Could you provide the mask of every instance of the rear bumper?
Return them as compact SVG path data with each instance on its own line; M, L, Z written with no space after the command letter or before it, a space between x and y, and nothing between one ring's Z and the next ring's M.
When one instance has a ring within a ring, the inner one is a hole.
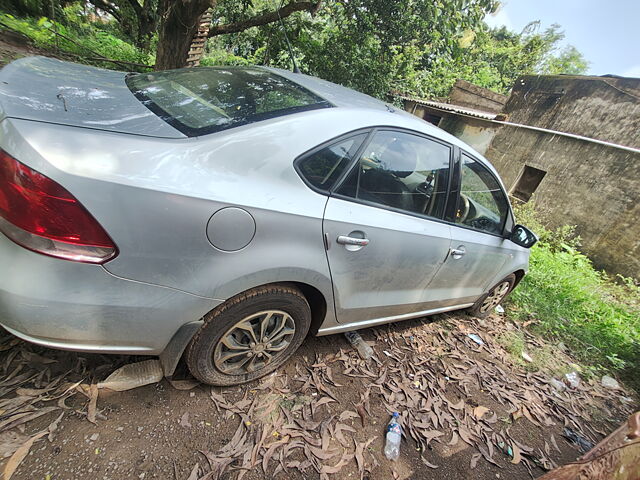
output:
M156 355L161 353L181 326L200 318L221 302L169 288L129 280L114 276L101 266L67 261L44 256L24 249L0 234L0 325L15 335L28 341L49 347L81 351Z

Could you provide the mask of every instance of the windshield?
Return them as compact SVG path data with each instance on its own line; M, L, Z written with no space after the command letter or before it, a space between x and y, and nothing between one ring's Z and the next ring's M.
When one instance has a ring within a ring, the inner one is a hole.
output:
M126 81L129 88L144 105L187 136L196 136L266 119L306 110L330 107L330 103L299 85L271 72L257 68L200 67L145 74L133 74L128 76Z

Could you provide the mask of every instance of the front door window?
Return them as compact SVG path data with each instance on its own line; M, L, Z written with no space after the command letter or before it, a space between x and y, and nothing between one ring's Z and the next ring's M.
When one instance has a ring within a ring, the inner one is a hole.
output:
M462 157L461 182L461 190L456 213L455 222L481 232L502 235L504 224L509 210L507 198L498 182L488 169L463 153Z
M443 215L448 187L450 147L417 135L393 131L379 131L365 149L358 163L344 183L338 188L337 193L370 204L401 210L405 212L440 219Z

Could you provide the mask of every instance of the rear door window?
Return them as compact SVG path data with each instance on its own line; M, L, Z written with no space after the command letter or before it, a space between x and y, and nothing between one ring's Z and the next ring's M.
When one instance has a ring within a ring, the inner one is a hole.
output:
M362 133L344 139L305 156L296 162L296 167L299 173L308 184L313 187L326 193L329 191L348 166L368 134Z

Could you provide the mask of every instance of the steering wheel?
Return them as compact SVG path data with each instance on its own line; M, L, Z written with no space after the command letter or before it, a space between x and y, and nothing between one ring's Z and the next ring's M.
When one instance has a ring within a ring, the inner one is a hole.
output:
M469 200L467 196L463 194L460 194L462 201L463 199L463 204L462 209L459 209L457 213L459 214L459 223L464 223L470 211L470 204Z

